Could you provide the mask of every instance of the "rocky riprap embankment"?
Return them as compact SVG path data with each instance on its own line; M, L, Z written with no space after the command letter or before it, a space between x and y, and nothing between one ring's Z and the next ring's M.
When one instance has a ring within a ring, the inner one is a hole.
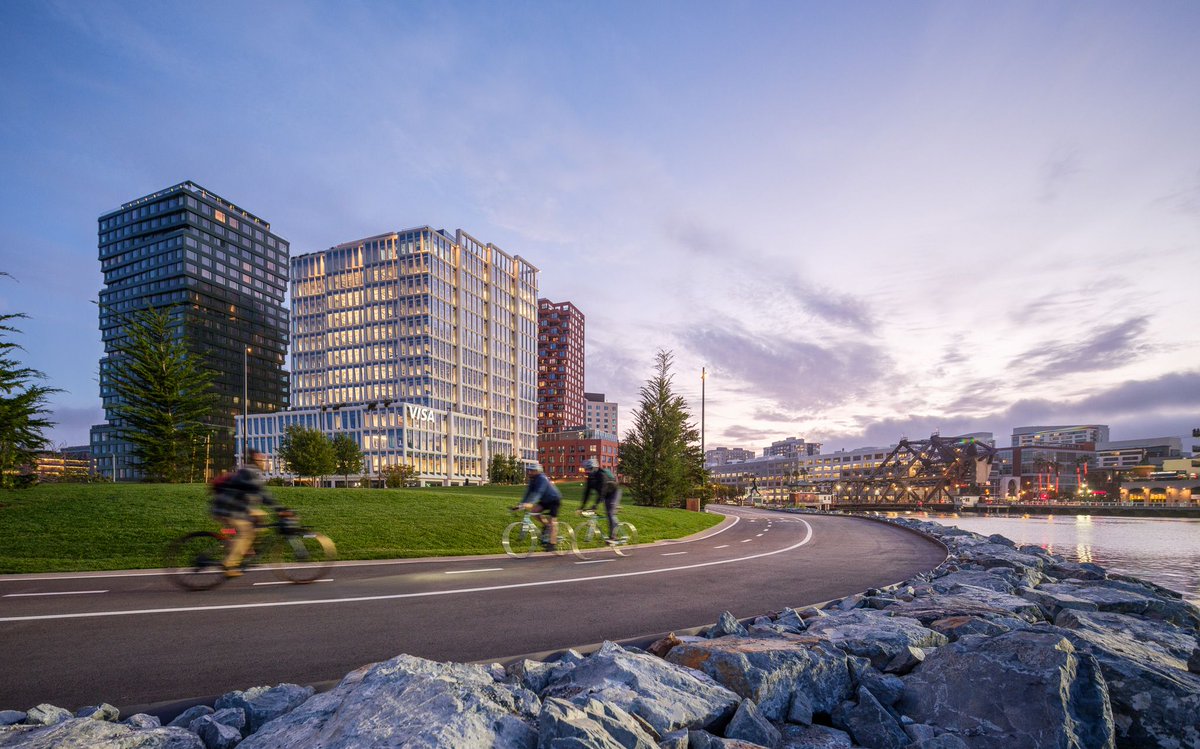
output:
M213 707L195 707L161 727L157 718L140 714L120 722L107 704L73 713L48 705L0 715L0 747L160 747L174 749L341 747L693 748L781 747L1050 748L1154 747L1200 749L1200 610L1169 590L1013 543L919 521L895 521L943 540L950 554L938 569L886 590L872 590L815 608L784 611L743 625L727 613L704 636L668 637L643 650L608 643L586 658L573 651L553 663L523 661L504 667L433 662L406 655L358 669L325 694L289 684L226 694Z

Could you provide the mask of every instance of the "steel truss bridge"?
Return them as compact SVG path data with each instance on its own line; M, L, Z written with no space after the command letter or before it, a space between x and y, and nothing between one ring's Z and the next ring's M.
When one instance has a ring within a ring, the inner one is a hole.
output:
M820 481L820 492L832 496L834 506L857 505L926 506L930 505L957 504L960 496L981 494L986 486L996 448L972 438L950 437L943 438L935 434L926 440L901 440L880 464L859 475L844 475L841 479Z

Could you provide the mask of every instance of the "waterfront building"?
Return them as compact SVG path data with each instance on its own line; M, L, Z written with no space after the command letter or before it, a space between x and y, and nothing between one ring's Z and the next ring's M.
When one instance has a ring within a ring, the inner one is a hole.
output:
M606 401L604 393L585 393L585 428L613 434L619 434L618 413L618 403Z
M547 299L538 299L538 433L543 434L583 427L586 421L584 388L585 366L585 318L582 312L570 302L553 302Z
M452 484L484 482L491 455L511 455L526 463L537 458L537 268L519 256L481 242L460 229L454 234L426 226L378 235L295 257L291 262L293 411L248 417L248 444L275 457L284 429L295 423L332 434L347 433L357 441L366 458L362 478L376 480L394 465L413 465L421 484Z
M884 461L895 445L888 447L866 447L810 455L797 452L753 457L742 461L708 465L712 481L744 492L753 487L764 500L771 502L785 501L798 487L820 485L830 490L840 489L837 482L843 479L866 476Z
M793 437L774 442L763 450L763 456L812 455L818 455L821 450L821 443L807 443L803 438Z
M1109 427L1105 425L1069 425L1065 426L1030 426L1013 428L1011 447L1023 447L1063 445L1095 444L1109 440Z
M617 435L599 430L585 429L574 429L538 435L538 459L548 477L554 480L583 480L585 471L583 467L584 460L596 459L600 466L617 474L619 459L619 445Z
M284 306L289 254L288 242L272 232L269 223L189 180L134 200L98 217L98 251L105 284L99 295L99 325L106 352L99 365L100 393L107 423L92 427L90 440L97 471L113 481L139 480L141 475L114 409L119 403L111 379L126 364L116 352L131 313L151 307L169 310L174 326L187 337L191 351L216 373L215 389L218 398L210 425L209 466L214 472L235 466L235 419L245 411L270 412L288 406L288 375L283 366L288 345L288 312Z
M1182 439L1178 437L1157 437L1131 440L1103 441L1095 446L1095 467L1103 469L1112 469L1126 471L1139 466L1152 466L1160 471L1165 460L1178 459L1182 457Z
M1066 443L999 448L993 460L989 479L994 497L1014 501L1040 501L1063 497L1073 497L1099 479L1089 482L1089 475L1095 468L1094 461L1096 453L1091 443L1072 444Z
M756 456L755 451L739 448L717 447L705 451L705 466L716 466L725 465L730 463L741 462L755 458Z

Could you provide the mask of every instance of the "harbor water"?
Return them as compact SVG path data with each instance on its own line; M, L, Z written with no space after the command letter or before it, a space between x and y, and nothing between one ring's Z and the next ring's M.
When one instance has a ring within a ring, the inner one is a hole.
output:
M1046 515L1000 516L966 514L912 513L907 516L919 517L984 535L999 534L1021 544L1033 544L1074 561L1095 563L1111 571L1140 577L1181 593L1190 601L1200 604L1200 520L1082 515Z

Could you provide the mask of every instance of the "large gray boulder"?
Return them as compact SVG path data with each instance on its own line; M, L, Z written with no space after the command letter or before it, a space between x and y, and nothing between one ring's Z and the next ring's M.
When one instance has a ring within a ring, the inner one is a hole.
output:
M46 703L38 705L27 712L26 722L34 724L47 725L53 725L70 719L74 717L71 712L63 708Z
M597 749L657 749L656 737L636 718L617 707L591 699L580 705L556 698L551 698L543 702L538 721L538 749L550 749L554 747L587 747Z
M851 749L854 745L850 735L835 728L819 725L804 726L792 725L785 725L780 728L782 735L780 749Z
M942 646L949 642L945 636L927 628L914 618L891 614L897 607L884 611L860 609L810 622L807 634L825 638L847 653L867 658L876 668L883 669L898 655L907 654L909 647L922 648L933 648Z
M271 687L261 686L246 690L239 690L228 693L217 699L214 707L218 712L225 709L239 709L244 712L246 721L244 733L249 734L255 733L268 722L295 709L313 695L315 690L311 687L304 687L286 683Z
M1099 611L1115 613L1134 614L1163 620L1191 630L1200 629L1200 610L1195 605L1177 598L1162 595L1152 587L1120 580L1103 580L1099 581L1075 581L1042 585L1037 589L1041 592L1066 595L1089 602Z
M679 729L702 729L715 724L723 724L734 712L740 700L737 694L722 686L705 674L647 654L628 652L613 642L605 642L601 648L572 669L555 678L543 693L545 699L556 697L583 705L591 697L643 719L660 736Z
M860 686L857 696L857 702L851 701L844 702L832 713L832 721L836 727L848 732L857 744L874 749L901 749L909 743L909 738L898 722L880 703L868 689Z
M778 729L769 722L758 709L753 700L747 699L742 701L725 731L725 738L748 742L773 749L780 744L782 738Z
M1200 675L1188 672L1188 649L1195 644L1194 636L1164 622L1122 614L1063 611L1056 620L1057 630L1071 641L1076 648L1095 657L1106 681L1119 745L1132 747L1153 746L1200 749Z
M138 729L122 724L88 718L72 718L50 725L19 725L0 727L0 749L206 749L200 738L184 729L172 727L145 729Z
M965 637L975 635L995 636L1016 629L1022 629L1031 626L1029 622L1013 617L995 616L991 619L973 615L955 615L935 620L928 624L929 628L942 634L952 641Z
M540 703L535 695L521 687L497 681L486 666L439 663L403 654L391 660L366 666L348 674L334 690L314 696L290 712L271 721L239 745L242 749L273 749L296 746L347 749L375 746L402 747L411 749L456 746L487 746L499 749L533 749L537 742L536 724Z
M1018 586L1011 581L1008 575L1000 574L996 571L987 571L965 570L948 574L930 581L931 587L936 591L944 594L953 592L958 586L963 585L988 589L1002 593L1014 594Z
M813 636L780 634L767 637L736 637L681 644L670 651L666 659L675 664L700 671L743 698L753 699L767 720L785 720L794 693L802 692L808 696L812 711L827 714L852 692L852 682L845 653ZM830 621L825 619L815 619L810 622Z
M905 679L905 693L897 708L918 723L927 723L971 737L970 746L975 749L1109 749L1114 746L1114 726L1105 681L1094 656L1078 652L1060 633L1020 630L993 637L968 637L935 651Z
M936 594L920 597L910 602L900 602L887 610L894 615L915 619L927 626L937 620L955 616L974 616L988 620L1007 620L1015 618L1030 623L1045 621L1045 617L1037 604L1019 596L997 592L983 588L959 585L952 594Z

